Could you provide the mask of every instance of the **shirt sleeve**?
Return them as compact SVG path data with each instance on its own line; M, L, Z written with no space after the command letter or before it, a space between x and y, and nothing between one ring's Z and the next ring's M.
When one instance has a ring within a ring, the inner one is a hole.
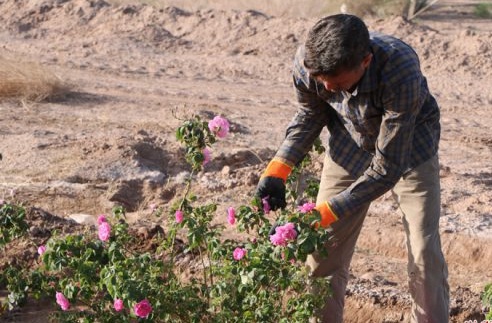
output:
M314 142L319 136L324 126L327 126L330 119L330 105L317 95L316 84L310 80L302 64L303 48L300 47L294 59L293 76L293 81L299 107L295 115L287 127L285 138L274 157L293 167L303 160L306 155L311 149Z
M358 210L364 205L376 199L394 187L408 167L413 147L412 146L417 115L420 111L425 95L422 84L423 80L417 58L413 56L402 57L394 63L392 69L384 71L385 75L382 92L382 100L384 112L375 149L375 153L369 166L365 171L352 185L342 192L330 199L329 203L336 214L340 217L348 216Z

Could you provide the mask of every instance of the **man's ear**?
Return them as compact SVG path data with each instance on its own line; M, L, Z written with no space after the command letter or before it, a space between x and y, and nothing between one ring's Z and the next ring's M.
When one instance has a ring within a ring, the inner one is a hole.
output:
M374 54L370 53L366 55L363 60L361 64L364 69L366 69L369 65L372 60L373 55Z

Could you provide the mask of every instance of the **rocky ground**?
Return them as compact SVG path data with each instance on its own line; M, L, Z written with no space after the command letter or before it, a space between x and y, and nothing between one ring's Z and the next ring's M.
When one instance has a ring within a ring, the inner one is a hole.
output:
M126 206L136 226L154 226L158 220L150 215L149 205L156 204L164 208L182 191L182 178L187 169L174 135L180 116L195 112L207 119L220 113L232 122L231 136L214 146L212 162L197 177L197 191L201 199L217 202L223 208L249 202L261 171L282 140L284 129L297 107L289 78L292 56L316 18L278 17L256 11L209 10L191 11L176 7L158 9L143 5L111 5L101 0L0 0L0 55L39 62L60 76L72 88L69 93L55 100L40 103L0 100L0 199L22 201L35 208L31 213L32 229L60 227L68 232L77 226L74 221L89 223L99 214L108 213L115 204ZM473 16L473 2L442 1L410 23L399 17L366 20L370 28L395 35L414 46L421 58L422 68L442 110L442 137L440 153L442 184L442 208L441 227L443 247L449 267L451 294L451 323L483 318L480 293L485 284L492 281L490 239L492 230L492 120L492 21ZM351 271L352 277L347 295L346 322L403 322L408 320L410 302L406 280L406 254L402 223L390 193L373 202L358 243ZM20 322L42 322L49 306L37 303L9 320ZM6 257L34 251L17 246L7 251Z

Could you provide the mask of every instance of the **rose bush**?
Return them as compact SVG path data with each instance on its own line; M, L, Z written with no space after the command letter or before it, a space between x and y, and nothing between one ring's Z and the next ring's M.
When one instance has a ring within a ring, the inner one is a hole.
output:
M317 228L316 224L320 219L319 213L311 207L317 188L316 183L308 181L303 192L299 189L301 182L306 183L301 170L310 160L306 159L293 173L288 182L288 194L291 208L276 213L276 228L271 236L272 223L268 200L253 199L250 205L229 206L223 220L237 230L237 239L223 239L224 226L210 224L217 216L217 204L201 204L192 191L195 174L202 169L208 158L206 153L218 137L224 140L230 130L228 121L222 117L206 122L194 117L183 122L176 132L176 139L184 145L185 158L192 170L187 180L183 196L170 207L169 216L162 220L166 233L156 237L159 247L152 252L144 252L132 246L138 246L138 237L132 234L123 208L115 207L110 215L99 215L96 228L89 228L85 234L62 236L54 234L39 253L40 261L37 267L26 270L14 267L2 275L2 280L15 297L9 298L10 308L20 305L27 295L50 298L59 305L60 311L54 314L54 319L63 322L130 322L135 320L158 322L306 322L329 295L329 280L311 278L304 262L308 254L317 251L322 252L324 243L330 238L329 231ZM27 225L11 225L3 241L7 241L27 231ZM310 293L312 286L317 290L316 294ZM19 216L16 222L21 223L23 218Z

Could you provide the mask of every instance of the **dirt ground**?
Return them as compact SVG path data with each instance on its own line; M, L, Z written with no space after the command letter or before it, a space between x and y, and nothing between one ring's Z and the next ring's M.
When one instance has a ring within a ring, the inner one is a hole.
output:
M0 101L0 199L21 201L36 208L31 229L74 226L73 220L89 223L100 213L109 213L115 203L126 207L135 225L152 226L159 220L150 215L150 205L154 203L164 208L182 191L182 177L187 170L173 132L181 121L174 117L196 112L206 119L221 114L232 122L231 135L214 146L211 161L197 177L196 191L202 200L218 202L220 209L249 202L260 174L282 140L285 127L297 109L290 74L293 53L317 18L279 17L255 11L210 10L190 11L175 7L160 9L142 5L112 6L102 0L0 0L0 54L41 62L73 87L71 92L58 99L40 103L23 103L13 100ZM408 22L401 18L366 19L370 29L395 35L412 44L420 56L422 68L442 111L442 137L440 149L442 184L441 238L448 265L451 291L451 323L483 318L480 294L485 284L492 281L491 261L492 201L492 20L475 18L472 6L479 1L441 1L414 21ZM346 322L408 322L410 300L406 280L406 252L402 222L389 192L373 203L363 229L352 264L346 309ZM36 304L8 319L17 322L45 322L48 307ZM12 248L6 255L35 251ZM225 217L219 212L217 220L225 222Z

